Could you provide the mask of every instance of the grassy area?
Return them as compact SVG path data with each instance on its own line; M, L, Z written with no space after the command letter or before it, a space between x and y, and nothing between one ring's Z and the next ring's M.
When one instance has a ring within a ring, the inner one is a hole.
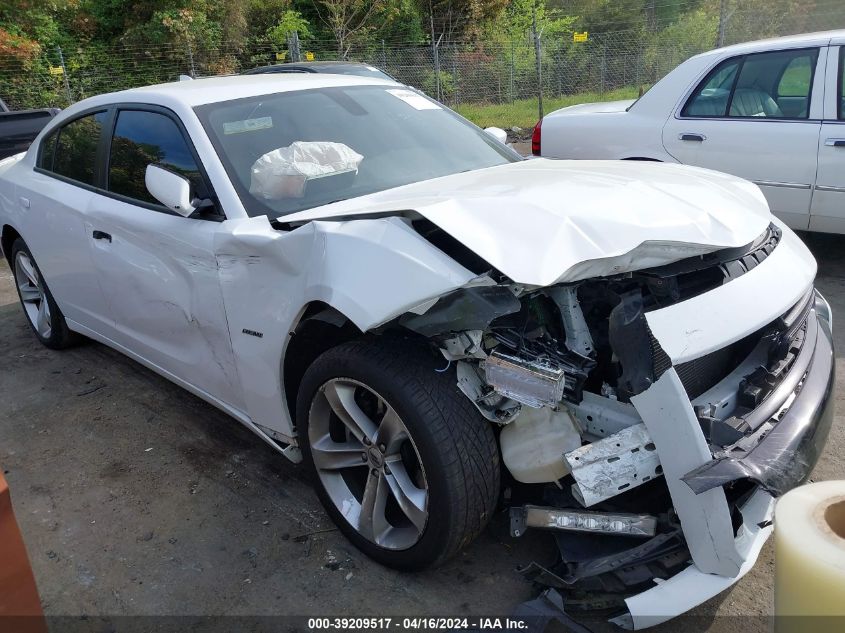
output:
M517 126L529 131L536 124L538 116L537 99L516 100L512 103L494 104L461 104L456 107L456 111L482 128L494 126L506 129ZM544 109L547 114L562 107L583 103L629 99L638 97L638 89L634 87L627 87L603 93L585 93L555 98L544 98Z

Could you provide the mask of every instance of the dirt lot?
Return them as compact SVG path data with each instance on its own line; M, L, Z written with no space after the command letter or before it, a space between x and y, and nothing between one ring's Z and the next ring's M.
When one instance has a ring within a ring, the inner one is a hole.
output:
M106 347L92 343L59 353L42 348L28 329L4 263L0 273L0 392L4 404L0 427L0 462L5 470L47 614L76 616L153 614L230 615L321 615L506 614L532 590L512 569L532 559L550 562L554 551L547 536L537 532L519 541L508 537L506 517L500 514L482 537L454 561L439 570L414 575L392 572L367 560L333 529L301 471L224 414ZM755 569L734 588L696 610L697 618L684 622L684 630L733 631L769 630L764 618L714 618L718 615L764 616L772 612L773 551L769 543ZM820 262L818 285L831 302L838 321L845 312L845 237L805 236ZM839 411L827 449L814 474L815 479L845 478L842 454L845 447L842 351L837 354ZM845 350L843 326L835 331L839 350ZM660 631L679 630L678 623L661 626Z

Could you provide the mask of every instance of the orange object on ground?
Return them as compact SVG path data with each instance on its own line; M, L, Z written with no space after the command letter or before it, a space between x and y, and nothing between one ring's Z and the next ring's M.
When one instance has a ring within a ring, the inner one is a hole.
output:
M46 633L47 629L35 581L23 540L14 516L8 484L0 472L0 629L24 633Z

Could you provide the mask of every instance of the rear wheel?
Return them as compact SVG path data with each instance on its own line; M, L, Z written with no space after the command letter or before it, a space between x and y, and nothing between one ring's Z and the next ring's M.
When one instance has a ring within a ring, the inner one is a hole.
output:
M319 498L334 521L357 547L382 564L403 569L420 569L441 563L479 535L494 511L499 489L498 449L490 425L457 388L454 373L436 373L436 358L414 345L397 339L355 341L332 349L319 357L304 375L297 401L298 430L306 463L314 470Z
M13 244L11 254L13 272L15 283L24 313L33 331L41 343L52 349L61 349L69 346L77 340L77 336L69 330L62 314L55 302L28 248L22 239L18 238Z

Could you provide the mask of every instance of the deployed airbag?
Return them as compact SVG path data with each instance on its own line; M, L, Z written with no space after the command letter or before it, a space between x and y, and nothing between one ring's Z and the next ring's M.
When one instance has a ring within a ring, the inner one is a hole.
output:
M345 144L334 142L315 142L297 141L288 146L270 151L257 159L251 167L250 194L265 200L273 200L303 197L307 181L322 177L351 172L356 172L363 157Z

